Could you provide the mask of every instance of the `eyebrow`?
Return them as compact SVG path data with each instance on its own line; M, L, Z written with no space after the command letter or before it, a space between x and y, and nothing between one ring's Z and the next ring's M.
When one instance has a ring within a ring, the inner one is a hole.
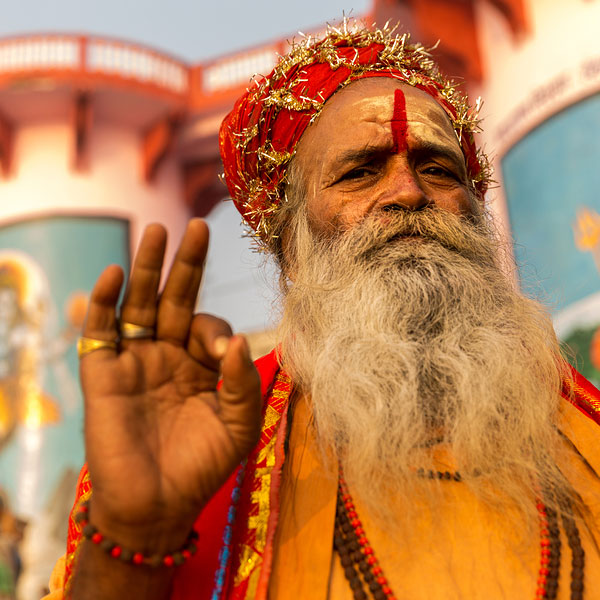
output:
M380 157L385 154L390 152L392 148L391 141L390 144L378 145L369 145L365 147L353 149L349 149L341 152L335 157L333 164L333 168L338 168L343 165L367 162Z
M437 143L429 140L417 140L409 146L408 151L409 155L419 157L436 157L445 158L452 161L460 170L462 175L466 177L466 162L464 156L461 152L441 143ZM352 148L341 152L336 156L332 166L334 170L350 164L357 164L369 162L375 160L393 151L391 141L389 144L375 145L371 145L360 148Z
M466 160L462 152L457 149L452 148L446 145L427 140L417 140L415 148L409 149L410 154L418 156L426 156L447 158L453 162L456 166L460 168L461 172L466 176Z

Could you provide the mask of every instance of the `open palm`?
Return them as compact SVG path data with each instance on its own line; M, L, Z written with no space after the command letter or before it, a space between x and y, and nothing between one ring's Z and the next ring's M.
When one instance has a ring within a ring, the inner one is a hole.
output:
M186 534L200 510L256 442L260 425L260 384L244 338L232 335L228 324L214 316L193 314L208 241L208 230L201 220L192 220L181 243L162 293L158 295L166 238L165 230L157 224L147 228L139 248L120 313L120 321L154 329L156 335L142 339L121 339L118 350L100 349L81 358L81 377L86 406L85 431L88 466L94 488L92 519L97 526L109 531L122 540L143 538L145 532L160 530L166 546L177 545ZM118 333L117 302L123 277L119 267L111 266L102 273L93 291L84 331L86 337L103 340L116 340ZM220 375L224 379L218 392L217 383Z

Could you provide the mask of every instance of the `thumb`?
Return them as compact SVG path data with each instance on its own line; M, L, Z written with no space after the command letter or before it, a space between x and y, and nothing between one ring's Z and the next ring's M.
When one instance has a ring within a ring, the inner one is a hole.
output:
M228 345L221 363L222 385L218 393L219 403L219 413L222 421L227 426L234 441L244 453L249 452L257 441L260 433L261 417L261 403L260 380L258 373L251 359L247 341L244 336L236 335L229 339Z

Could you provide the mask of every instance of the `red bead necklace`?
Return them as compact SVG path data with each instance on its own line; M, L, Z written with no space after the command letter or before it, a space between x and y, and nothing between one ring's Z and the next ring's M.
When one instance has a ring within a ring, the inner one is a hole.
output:
M352 499L344 479L340 472L338 491L338 497L336 513L336 532L334 536L334 546L340 557L344 571L352 589L355 600L368 600L363 587L363 582L368 588L375 600L396 600L372 547L366 536Z
M335 526L334 547L340 557L345 576L353 592L354 600L368 600L366 586L374 600L397 600L371 545L366 535L344 478L340 469ZM539 515L540 535L540 564L535 595L535 600L555 600L558 591L561 545L557 512L545 506L541 499L536 499L536 506ZM566 515L570 512L568 508L563 513L563 521L572 554L572 562L570 600L583 600L583 572L585 556L574 520ZM461 476L449 477L440 473L438 479L461 481Z

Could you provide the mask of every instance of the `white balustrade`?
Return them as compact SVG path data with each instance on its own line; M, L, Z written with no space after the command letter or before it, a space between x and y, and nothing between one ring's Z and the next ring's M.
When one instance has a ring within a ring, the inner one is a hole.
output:
M189 66L148 49L121 42L96 38L88 38L86 45L85 65L80 65L81 46L84 42L78 36L64 36L56 35L0 40L0 73L46 69L80 70L83 66L87 72L117 76L147 84L151 84L181 95L187 93ZM248 83L255 74L268 74L276 64L277 48L273 45L215 62L203 70L201 85L203 94L209 94Z
M217 62L204 69L202 85L204 93L209 93L237 86L241 84L249 82L252 77L257 74L267 74L272 70L276 63L277 56L275 47L273 47L249 53L246 53Z
M60 37L41 37L35 38L12 39L5 41L0 41L0 71L21 71L34 70L42 68L60 68L75 69L79 67L79 42L76 38Z
M186 93L188 85L188 67L174 60L146 49L126 44L93 38L87 42L86 71L120 76L124 78L137 80L142 83L153 84L176 93ZM68 69L77 70L81 68L80 59L81 40L74 36L35 36L37 37L11 39L0 42L0 73L4 72L27 71L41 69Z
M151 83L178 93L184 93L187 89L188 80L187 73L187 67L172 60L145 49L114 42L95 39L88 43L86 64L89 71L94 72L118 75L145 83Z

